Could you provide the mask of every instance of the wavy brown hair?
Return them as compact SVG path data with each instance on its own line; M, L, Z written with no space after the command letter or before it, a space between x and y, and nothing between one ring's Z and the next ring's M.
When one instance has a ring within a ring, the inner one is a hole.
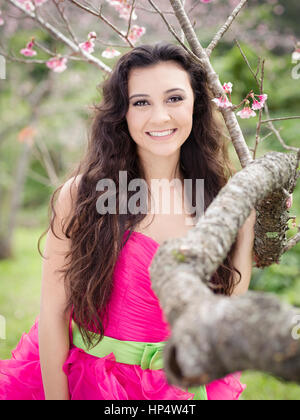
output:
M65 286L67 297L66 312L72 308L74 318L78 325L84 341L88 347L95 345L101 340L104 334L104 320L107 315L106 307L112 292L114 267L120 252L125 243L123 239L126 229L133 230L147 214L117 214L98 214L95 204L102 193L96 190L97 181L108 178L114 181L116 188L116 209L120 208L118 203L126 199L119 187L119 171L127 171L127 182L137 178L146 180L144 170L139 160L135 143L128 131L126 116L129 104L128 95L128 78L131 68L144 67L171 60L179 64L188 74L195 98L193 116L193 125L190 135L181 147L179 165L184 178L192 180L192 204L195 205L196 190L195 192L196 179L204 179L204 211L235 171L228 157L228 148L222 132L222 128L214 113L206 72L182 47L167 43L159 43L155 45L144 45L133 48L118 60L112 72L102 84L102 101L95 105L89 138L85 154L75 169L67 177L73 177L73 182L80 177L67 226L63 226L63 232L71 241L70 250L66 256L67 263L60 272L64 273ZM217 294L231 295L234 288L234 271L241 273L233 267L232 260L236 242L234 242L227 257L210 280L210 288ZM49 211L52 215L48 228L39 239L38 247L43 236L50 228L57 238L53 228L55 216L54 199L64 183L51 196ZM127 203L134 192L126 191Z

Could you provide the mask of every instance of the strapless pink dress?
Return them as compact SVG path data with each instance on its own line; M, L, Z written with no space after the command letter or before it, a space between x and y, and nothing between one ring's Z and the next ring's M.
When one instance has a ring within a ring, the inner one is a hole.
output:
M160 245L151 238L141 233L133 232L121 252L115 268L113 276L114 286L111 298L108 304L109 321L105 328L105 335L120 340L143 342L157 342L166 341L171 333L158 299L151 287L151 282L148 269L157 250ZM116 362L113 352L102 358L93 356L74 346L71 341L69 354L63 366L64 371L68 377L70 396L71 400L190 400L195 395L183 389L168 384L164 370L143 369L138 365L133 365ZM38 316L29 333L24 333L16 347L12 352L12 358L7 360L0 360L0 400L45 400L40 366L38 342ZM237 400L247 385L240 383L240 373L236 372L206 385L208 400ZM125 231L125 239L129 232Z

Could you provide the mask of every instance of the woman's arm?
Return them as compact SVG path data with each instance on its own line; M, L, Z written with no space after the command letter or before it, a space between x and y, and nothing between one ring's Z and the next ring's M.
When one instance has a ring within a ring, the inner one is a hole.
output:
M254 227L256 219L256 213L255 209L253 209L243 225L240 229L238 233L237 239L237 243L233 258L233 263L234 267L240 271L241 275L241 280L234 289L233 296L241 295L247 292L249 287L250 282L252 273L253 257L254 233ZM235 272L235 279L239 280L239 275Z
M65 255L70 246L70 240L63 235L61 226L63 218L67 217L71 209L71 202L70 195L72 178L66 182L61 190L55 206L57 217L54 224L54 231L62 240L56 238L50 229L47 235L44 254L47 259L43 259L42 272L42 286L39 325L39 346L41 369L45 395L46 400L68 400L69 396L68 381L67 377L63 371L62 367L68 355L69 349L69 318L70 314L64 315L63 313L66 302L66 297L63 276L55 271L62 268L65 263ZM74 197L73 188L72 193Z

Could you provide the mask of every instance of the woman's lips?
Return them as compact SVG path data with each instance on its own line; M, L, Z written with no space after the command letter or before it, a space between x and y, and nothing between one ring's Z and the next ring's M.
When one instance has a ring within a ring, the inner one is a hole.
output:
M152 138L150 139L158 140L167 139L171 137L177 132L177 127L171 134L164 136L151 136L149 132L146 132L146 134L150 137ZM166 130L161 130L164 131L168 131Z

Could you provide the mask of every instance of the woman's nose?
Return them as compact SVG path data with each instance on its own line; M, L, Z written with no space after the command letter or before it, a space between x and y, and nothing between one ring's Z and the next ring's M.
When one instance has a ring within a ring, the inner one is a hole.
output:
M150 118L152 123L154 124L154 123L158 125L159 124L170 120L171 118L169 111L165 106L153 106L152 109L151 116Z

